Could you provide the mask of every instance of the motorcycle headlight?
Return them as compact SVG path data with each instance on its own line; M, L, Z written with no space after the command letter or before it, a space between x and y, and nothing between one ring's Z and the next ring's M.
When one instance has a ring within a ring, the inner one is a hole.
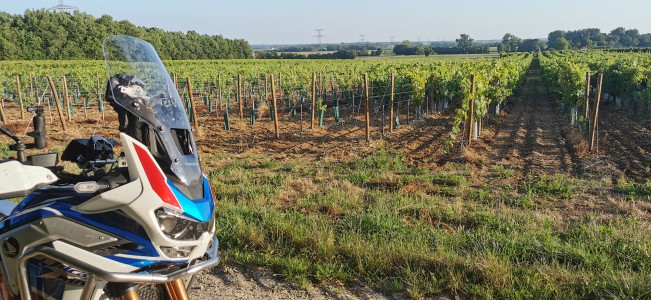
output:
M193 219L187 217L182 214L164 208L160 208L155 212L161 231L169 238L175 240L196 240L205 232L210 232L214 224L214 219L207 222L199 222Z
M194 250L195 246L180 246L176 247L160 247L164 254L169 257L174 258L183 258L189 256L193 250Z

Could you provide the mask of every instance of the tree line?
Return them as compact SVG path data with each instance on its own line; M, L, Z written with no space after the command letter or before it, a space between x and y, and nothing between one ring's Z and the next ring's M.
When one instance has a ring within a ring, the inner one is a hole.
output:
M627 29L620 27L613 30L609 33L602 33L600 29L596 28L583 29L571 31L556 30L548 34L547 44L539 39L522 39L509 33L505 34L501 42L498 46L498 52L527 52L541 50L553 50L587 49L602 48L600 49L634 48L644 48L651 47L651 34L642 34L636 29Z
M477 43L467 34L461 34L459 39L456 39L456 46L448 47L436 46L439 44L432 43L428 46L423 44L414 44L408 40L404 41L398 45L394 46L393 51L395 55L423 55L428 56L434 54L482 54L489 53L491 44L481 43Z
M377 43L366 42L362 43L354 43L326 44L318 45L312 44L302 45L298 45L280 46L277 51L284 52L318 52L320 51L333 52L345 50L353 51L361 53L380 50L387 45L381 43Z
M353 59L357 57L359 53L358 51L348 50L340 50L335 52L329 53L314 53L308 54L287 52L267 51L259 51L255 52L255 58L260 59Z
M603 33L597 28L584 29L573 31L564 31L558 30L550 33L548 37L548 48L558 50L576 49L585 48L591 49L594 48L624 48L651 47L651 33L641 34L638 29L627 29L622 27L618 27L609 33Z
M46 10L28 10L22 15L16 15L0 12L0 60L35 60L50 59L54 60L75 59L103 59L101 45L104 38L110 35L119 34L129 35L141 38L151 43L157 50L162 59L180 60L185 59L214 59L251 58L253 54L252 49L247 41L239 39L227 39L220 35L206 35L191 31L186 33L165 31L159 28L149 28L135 25L125 20L117 21L110 16L104 15L98 18L82 12L76 11L72 13L53 12Z

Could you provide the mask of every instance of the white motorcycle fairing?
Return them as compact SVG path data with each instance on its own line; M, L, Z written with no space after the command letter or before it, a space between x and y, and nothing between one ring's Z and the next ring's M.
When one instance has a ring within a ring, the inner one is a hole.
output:
M144 145L125 134L120 134L127 162L130 182L87 199L76 205L67 204L65 195L31 206L18 206L0 225L0 239L3 243L1 252L3 278L12 294L20 294L22 299L39 298L49 293L57 293L59 299L100 299L106 282L163 283L193 274L218 263L217 253L218 241L214 236L214 196L208 184L205 184L204 198L191 200L178 191L165 175L151 154ZM63 291L46 291L30 282L35 261L43 280L54 276L67 282ZM98 218L114 218L115 224L97 222ZM188 268L169 268L174 265L185 266L198 263ZM183 228L164 228L170 224L179 225ZM47 188L34 192L43 196ZM127 232L127 228L137 228L139 232ZM73 196L75 192L68 186L66 191ZM39 195L26 198L35 202ZM60 269L68 270L62 275ZM168 218L180 218L172 221Z

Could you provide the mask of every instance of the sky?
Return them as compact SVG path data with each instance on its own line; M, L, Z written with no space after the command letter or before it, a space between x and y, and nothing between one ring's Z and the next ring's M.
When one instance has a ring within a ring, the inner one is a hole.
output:
M644 33L651 33L651 1L647 0L493 0L489 1L469 0L335 0L321 1L299 0L195 0L173 1L113 0L107 1L65 0L64 4L77 7L81 11L98 17L105 14L111 15L115 20L127 20L139 26L158 27L167 30L184 32L193 30L201 34L222 35L227 38L245 39L254 45L265 44L297 44L316 43L316 29L324 29L322 43L360 42L363 34L364 41L379 42L408 40L413 41L428 41L453 40L463 33L468 34L476 40L490 40L501 39L506 32L522 38L546 38L549 32L556 30L575 30L587 28L599 28L604 32L609 32L616 27L635 28ZM21 15L27 9L49 8L58 4L59 0L0 0L0 11Z

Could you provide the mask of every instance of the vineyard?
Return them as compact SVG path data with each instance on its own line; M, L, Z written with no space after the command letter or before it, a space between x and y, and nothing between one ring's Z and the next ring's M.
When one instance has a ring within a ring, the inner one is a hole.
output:
M275 113L280 124L295 123L299 128L289 133L303 132L306 127L314 130L317 117L319 127L355 123L366 113L367 141L370 141L370 127L377 128L382 137L403 123L421 120L423 115L442 111L451 106L455 119L450 135L450 144L455 140L473 113L476 139L482 121L489 111L497 112L500 106L520 84L532 58L531 54L519 54L500 59L453 60L439 61L406 60L373 62L360 60L353 62L329 61L280 63L276 61L172 61L167 63L179 92L183 96L191 121L199 123L211 122L208 130L213 131L217 128L238 131L250 131L259 120L276 121ZM22 61L18 62L1 62L0 89L4 99L11 101L15 107L28 107L40 103L46 104L51 112L55 106L55 91L70 122L76 114L88 119L88 110L99 112L104 122L104 66L99 62L77 61ZM47 77L52 77L54 85L50 85Z
M593 52L587 53L571 52L548 52L541 56L540 61L545 83L549 92L554 95L564 113L568 114L570 122L577 127L587 140L589 149L599 155L599 137L602 137L605 151L610 162L616 164L629 177L643 183L649 179L649 161L648 122L651 118L651 87L649 83L651 76L651 58L648 54L636 53Z
M648 54L589 51L554 51L492 58L439 60L425 59L326 61L282 61L246 60L165 62L196 128L204 169L217 193L217 230L225 263L232 266L261 266L304 289L312 285L333 290L361 284L384 295L404 294L412 298L481 298L646 299L651 297L651 151L651 59ZM49 107L50 150L61 151L66 141L95 134L116 137L117 117L104 101L105 67L101 62L77 61L0 62L3 123L22 137L30 128L30 114L20 108L40 103ZM219 270L200 280L214 297L233 295L224 292L231 284ZM247 285L265 285L253 280Z

